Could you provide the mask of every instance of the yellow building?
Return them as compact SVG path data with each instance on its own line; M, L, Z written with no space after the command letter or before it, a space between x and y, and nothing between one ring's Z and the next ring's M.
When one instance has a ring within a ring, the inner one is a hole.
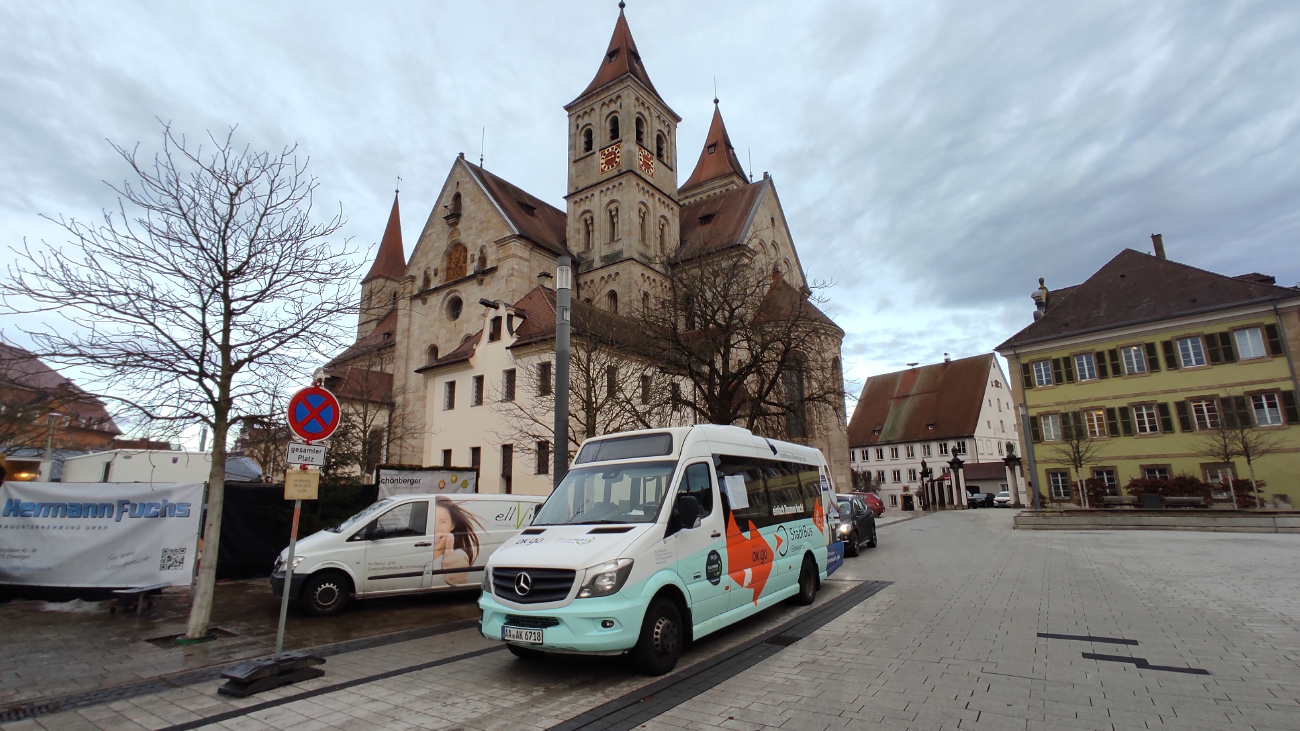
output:
M1256 274L1228 277L1167 260L1159 235L1153 237L1156 256L1126 249L1080 285L1052 291L1040 286L1034 322L996 348L1008 360L1015 399L1023 414L1036 467L1033 483L1053 503L1081 503L1077 480L1090 476L1105 483L1110 494L1120 494L1132 478L1167 478L1185 473L1219 485L1229 476L1248 477L1248 464L1239 454L1226 463L1209 455L1213 435L1239 423L1271 452L1252 459L1256 477L1268 484L1261 491L1264 502L1275 507L1300 506L1300 418L1297 414L1297 361L1300 357L1300 289L1276 286L1272 277ZM1086 435L1091 453L1074 476L1068 453L1074 434ZM1215 501L1232 501L1227 489L1214 491Z

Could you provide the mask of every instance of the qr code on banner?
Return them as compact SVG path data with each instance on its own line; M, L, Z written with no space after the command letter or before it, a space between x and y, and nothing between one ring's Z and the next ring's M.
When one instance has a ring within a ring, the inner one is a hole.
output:
M184 569L186 548L182 547L178 548L164 548L162 551L159 570L162 571L179 570Z

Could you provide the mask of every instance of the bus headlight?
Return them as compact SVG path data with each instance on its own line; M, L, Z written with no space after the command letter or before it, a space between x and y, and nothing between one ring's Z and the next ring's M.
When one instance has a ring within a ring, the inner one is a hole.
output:
M619 591L629 577L634 561L630 558L615 559L589 568L585 571L586 579L578 594L578 598L587 598L609 596Z

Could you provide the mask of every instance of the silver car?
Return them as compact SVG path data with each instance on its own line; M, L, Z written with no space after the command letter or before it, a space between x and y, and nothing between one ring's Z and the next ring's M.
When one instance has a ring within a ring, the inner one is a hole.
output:
M1009 507L1012 503L1011 495L1009 491L1003 491L996 494L994 498L994 507Z

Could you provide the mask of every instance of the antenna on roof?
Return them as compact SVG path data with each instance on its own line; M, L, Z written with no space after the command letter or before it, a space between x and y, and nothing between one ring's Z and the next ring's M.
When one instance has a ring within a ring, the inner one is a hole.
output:
M400 193L400 184L402 180L401 176L399 174L397 177L397 183L395 191L395 195L396 194Z
M714 93L714 97L713 102L716 106L719 102L717 91L716 77L713 78Z
M752 148L747 147L748 163L749 170L748 174L749 180L752 184L753 179L752 166Z
M484 166L485 137L485 126L483 126L481 134L481 142L480 163L480 167Z

